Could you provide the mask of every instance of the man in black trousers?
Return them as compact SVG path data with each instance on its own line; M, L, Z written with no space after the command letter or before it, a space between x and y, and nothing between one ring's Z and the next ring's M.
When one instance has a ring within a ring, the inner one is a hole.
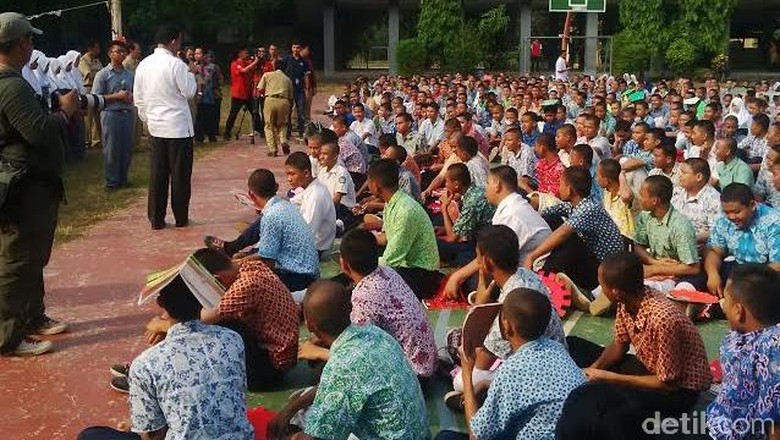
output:
M189 222L189 205L191 193L191 178L193 159L193 123L188 101L195 95L197 87L195 77L187 65L175 56L181 45L181 31L174 26L162 26L156 33L157 48L137 66L133 92L140 119L147 125L151 137L150 176L148 198L148 218L154 230L164 229L165 225L169 182L170 180L171 206L177 227L187 226Z

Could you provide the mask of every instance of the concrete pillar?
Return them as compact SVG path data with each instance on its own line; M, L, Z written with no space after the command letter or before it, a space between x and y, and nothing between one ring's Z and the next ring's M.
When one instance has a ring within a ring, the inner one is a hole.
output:
M584 72L587 74L594 75L597 73L598 65L598 13L586 13L586 26L585 33L586 35L584 61Z
M388 51L389 73L394 76L398 71L398 66L396 52L399 39L399 17L400 15L398 1L396 0L391 0L388 9Z
M335 7L333 2L327 2L324 4L323 23L323 47L324 73L325 77L332 77L335 72Z
M532 9L530 4L524 1L520 6L519 20L520 42L520 58L519 67L521 73L526 74L530 72L530 53L532 13Z

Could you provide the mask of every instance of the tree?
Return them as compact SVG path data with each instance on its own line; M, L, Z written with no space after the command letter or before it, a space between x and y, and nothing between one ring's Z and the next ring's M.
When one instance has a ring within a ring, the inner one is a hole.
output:
M461 35L464 25L463 9L462 0L421 0L420 12L417 24L417 41L424 47L428 54L429 62L440 63L444 61L445 46L452 45L454 41L461 42Z

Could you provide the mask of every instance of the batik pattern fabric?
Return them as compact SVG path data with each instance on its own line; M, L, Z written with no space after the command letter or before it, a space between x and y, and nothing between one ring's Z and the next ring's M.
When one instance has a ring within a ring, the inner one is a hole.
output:
M758 204L749 225L745 228L739 228L724 216L719 217L712 228L709 243L711 247L722 249L729 255L734 256L738 264L749 263L780 263L780 212L763 204Z

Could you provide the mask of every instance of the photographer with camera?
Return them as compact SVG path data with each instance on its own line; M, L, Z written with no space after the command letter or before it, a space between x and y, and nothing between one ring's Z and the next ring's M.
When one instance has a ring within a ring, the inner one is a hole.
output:
M59 204L63 198L62 170L66 128L79 109L79 97L74 90L59 96L59 110L51 115L46 112L31 87L21 75L22 68L30 60L33 50L33 36L43 34L40 30L33 27L23 14L8 12L0 14L0 353L24 356L38 355L52 349L52 342L35 339L31 335L50 335L64 332L67 326L50 318L45 314L43 269L50 257L57 220Z
M253 102L253 98L252 83L254 72L261 60L255 57L250 57L249 51L245 48L240 48L230 66L231 86L231 106L224 133L224 139L229 140L238 113L243 107L250 113L253 126L251 130L256 131L258 127L254 127L256 117Z
M104 160L105 187L107 191L112 191L129 186L128 173L133 151L135 138L134 134L135 116L132 100L132 92L134 77L133 73L124 68L123 64L128 52L126 45L121 41L112 41L109 47L110 64L102 69L96 74L92 91L97 95L102 95L106 103L100 114Z

